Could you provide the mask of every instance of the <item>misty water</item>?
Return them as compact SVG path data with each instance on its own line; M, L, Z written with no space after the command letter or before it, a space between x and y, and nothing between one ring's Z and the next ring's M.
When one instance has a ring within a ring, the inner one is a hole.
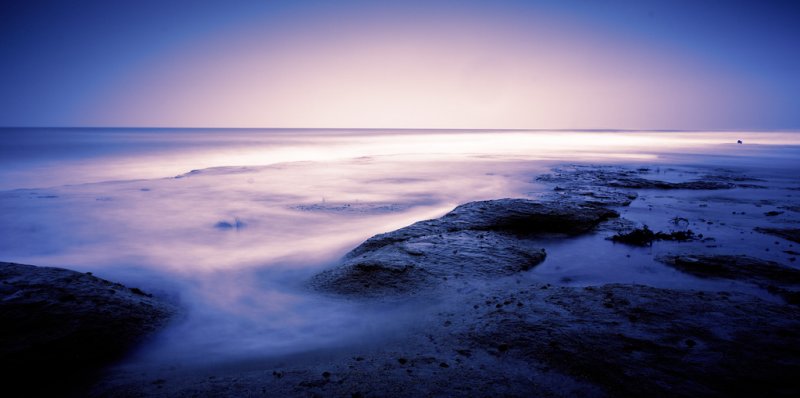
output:
M311 293L304 284L312 274L333 265L351 248L373 235L444 214L457 205L468 201L509 197L537 198L550 188L535 182L535 177L563 163L650 165L656 164L740 168L763 174L785 175L800 168L800 136L790 132L685 132L553 131L145 129L0 129L0 261L69 268L140 288L180 304L185 313L140 354L138 360L222 360L283 354L396 332L396 324L413 319L415 311L394 303L391 309ZM623 282L690 284L692 279L646 265L617 269L615 260L631 253L611 250L604 240L586 237L572 243L552 242L547 260L527 277L555 283L590 283ZM609 255L589 266L574 260L576 247Z

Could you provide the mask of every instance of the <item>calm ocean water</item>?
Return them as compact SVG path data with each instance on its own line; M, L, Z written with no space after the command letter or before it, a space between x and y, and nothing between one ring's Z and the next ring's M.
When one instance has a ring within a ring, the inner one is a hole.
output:
M199 129L6 129L0 129L0 261L67 267L141 287L181 302L189 310L186 320L163 336L158 355L234 355L238 353L278 353L380 332L386 323L381 311L371 312L308 294L303 285L310 275L333 263L348 250L370 236L442 214L467 201L505 197L536 197L545 189L534 180L553 165L567 163L673 164L752 169L785 174L800 170L800 134L788 132L600 132L532 131Z
M752 156L768 147L800 144L800 134L789 132L635 132L506 131L417 130L273 129L42 128L0 128L0 189L30 188L115 180L167 177L198 169L221 166L264 165L286 162L340 160L362 156L406 155L459 158L474 156L502 156L533 160L548 159L563 159L569 161L586 161L608 159L652 159L671 153L693 153L741 156ZM748 145L737 147L732 144L741 139ZM784 156L788 154L775 152L769 156Z

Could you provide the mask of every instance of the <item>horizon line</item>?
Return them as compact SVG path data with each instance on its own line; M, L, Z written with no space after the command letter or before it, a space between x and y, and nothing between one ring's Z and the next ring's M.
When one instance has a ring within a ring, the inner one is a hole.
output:
M191 129L200 130L357 130L364 131L375 130L408 131L428 130L438 131L528 131L541 132L545 131L562 132L723 132L727 131L734 132L800 132L800 127L794 128L775 128L771 129L743 128L697 129L673 129L667 128L645 129L623 128L454 128L396 127L217 127L187 127L165 126L0 126L0 129L124 129L131 130L142 129L187 130Z

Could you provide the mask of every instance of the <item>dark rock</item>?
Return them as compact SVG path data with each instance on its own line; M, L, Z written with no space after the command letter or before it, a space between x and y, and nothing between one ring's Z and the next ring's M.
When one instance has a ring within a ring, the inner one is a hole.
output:
M427 292L426 300L405 301L418 317L397 324L397 333L388 333L370 346L358 340L348 349L337 348L329 355L292 361L278 360L285 377L266 377L262 369L242 374L235 368L229 372L235 383L210 383L188 374L179 389L173 377L166 386L172 395L245 396L268 394L278 396L513 396L586 397L627 396L667 397L678 396L799 396L800 386L800 314L794 306L737 292L693 291L618 284L581 288L534 283L537 276L503 278L534 266L545 257L540 245L553 240L539 238L550 234L571 235L602 228L632 231L636 228L602 207L629 204L638 188L611 188L615 181L641 185L664 183L642 178L650 171L610 168L578 168L549 194L562 202L497 201L469 203L436 220L429 220L371 238L344 257L342 265L315 276L310 284L321 291L382 298L389 294ZM743 280L757 284L797 304L796 275L774 263L763 264L754 259L716 259L697 276ZM672 225L679 232L639 231L648 241L704 239L688 230L688 220L676 216ZM706 181L728 187L745 178L724 174L702 177ZM586 250L575 254L575 261L591 261L605 253ZM100 396L124 395L133 383L96 394ZM708 185L696 184L653 189L707 189ZM648 265L635 257L624 266ZM686 258L672 261L690 267L694 262ZM374 309L392 309L378 299ZM568 269L550 279L574 274ZM730 289L742 288L737 282Z
M135 288L130 288L130 291L134 294L142 296L152 297L152 295L147 293L146 293L140 289L133 287Z
M346 255L341 266L323 272L314 277L311 283L315 288L340 294L365 295L369 296L406 293L439 285L442 281L452 277L493 278L527 270L545 260L545 251L535 245L528 239L543 234L576 234L588 231L603 220L617 216L616 212L598 206L550 202L542 203L521 199L503 199L491 201L472 202L459 206L439 219L422 221L401 229L372 237Z
M682 231L660 232L656 233L656 237L658 240L675 241L687 241L695 239L695 233L691 230ZM701 238L702 238L701 234L696 236ZM712 238L706 238L709 239L714 239Z
M668 255L657 257L657 260L680 270L697 276L729 279L759 281L763 282L800 284L800 271L774 262L743 255Z
M754 179L745 176L730 174L732 173L707 175L700 179L690 181L672 182L643 178L642 175L652 172L647 168L632 169L615 166L592 166L576 165L554 168L552 173L537 177L537 181L556 185L552 193L543 197L550 200L565 199L573 202L592 204L602 206L629 206L638 196L637 190L714 190L729 189L737 187L749 187L754 188L762 186L746 186L737 181L749 181Z
M776 236L795 242L800 243L800 229L788 228L773 228L757 227L753 229L761 233L770 234Z
M654 232L645 225L641 228L635 229L629 232L620 232L611 237L611 241L640 246L650 246L655 241L661 240L674 241L687 241L695 239L695 234L690 230L682 231L660 232Z
M769 211L764 213L765 216L776 216L780 215L784 213L783 211Z
M629 206L639 195L632 191L610 189L599 187L592 189L578 189L571 192L572 194L580 197L580 200L586 203L602 206Z
M298 204L290 207L290 209L308 212L350 213L359 214L378 214L403 211L408 209L413 206L407 204L376 202L362 202L354 203L325 201L321 203Z
M233 224L227 221L220 221L215 224L214 227L218 229L231 229L235 226Z
M537 181L548 183L559 183L553 190L558 194L552 199L567 200L603 206L627 206L638 197L637 193L631 190L611 188L602 183L609 173L621 173L627 175L637 175L632 171L618 168L586 166L572 166L553 169L553 173L537 177Z
M739 188L750 189L768 189L768 187L763 185L755 184L738 183L734 185Z
M563 184L569 186L608 187L615 188L673 190L679 189L688 190L714 190L734 188L736 185L728 181L723 181L728 177L722 176L700 180L681 182L670 182L658 180L653 180L640 177L641 172L618 167L604 166L574 166L554 169L554 173L541 176L537 178L538 181Z
M683 217L675 216L677 217L673 217L670 221L671 223L677 226L682 226L684 227L689 225L689 220Z
M541 368L543 364L571 375L578 381L593 383L603 388L607 396L791 396L800 390L800 380L796 376L800 365L800 313L794 307L770 303L748 295L728 294L723 301L713 295L700 292L661 289L642 286L613 284L599 287L577 288L561 287L535 293L516 293L528 306L501 311L488 311L466 325L463 335L455 337L456 343L463 345L458 339L467 338L491 354L498 341L506 341L509 349L503 354L528 364L533 368ZM604 306L610 299L614 305Z
M677 183L639 178L622 178L607 182L607 186L614 187L636 189L683 190L710 190L729 189L736 186L730 183L711 181L700 181L678 182Z
M612 241L623 243L640 246L647 246L652 245L652 242L656 240L655 233L645 226L626 233L619 233L611 237Z
M214 227L221 230L230 230L232 229L239 230L245 227L246 223L237 218L235 218L233 222L225 221L220 221L215 224Z
M596 226L599 222L612 218L618 217L618 213L600 206L585 204L576 204L568 202L540 202L524 199L500 199L496 200L472 202L459 206L439 219L421 221L395 231L374 236L363 243L347 254L344 258L355 258L362 254L382 247L413 238L458 231L495 231L518 235L535 235L545 233L561 233L573 235L586 232Z
M343 294L359 294L376 295L406 293L423 288L435 287L446 277L463 276L488 278L511 274L529 269L544 260L546 252L514 236L495 232L463 230L454 232L419 236L379 247L354 258L349 256L342 266L324 272L316 276L312 283L321 289Z
M348 360L350 353L343 353L340 361L327 359L312 362L288 363L284 378L264 378L264 371L246 373L241 390L224 383L205 383L200 377L183 381L183 388L168 391L175 397L198 393L207 396L248 396L265 387L274 396L349 396L356 390L367 396L416 397L422 396L583 397L713 397L744 396L795 397L800 389L800 314L795 307L766 301L750 295L664 289L633 285L615 284L596 287L552 287L546 291L533 286L520 287L500 286L453 299L447 318L453 321L451 328L441 328L441 319L430 319L406 326L408 333L398 340L390 340L368 352L370 360L356 363ZM522 301L525 307L507 306L500 312L492 306L481 306L477 312L472 306L489 298L495 302ZM346 375L329 381L319 377L321 371ZM128 391L124 387L97 395L115 396ZM413 358L403 365L397 358ZM159 395L152 385L149 393Z
M0 369L7 383L5 389L23 386L33 395L56 392L61 395L86 383L98 369L122 356L149 334L162 327L176 311L174 307L159 301L138 289L132 289L83 273L62 269L7 263L0 263Z
M658 257L657 260L682 271L700 277L738 280L754 284L782 297L791 303L795 303L800 289L800 271L774 262L742 255L667 255Z

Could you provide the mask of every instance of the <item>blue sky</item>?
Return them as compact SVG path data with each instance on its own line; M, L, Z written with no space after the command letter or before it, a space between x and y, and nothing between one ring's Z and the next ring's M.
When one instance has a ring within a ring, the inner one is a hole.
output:
M800 11L792 2L567 0L563 1L408 1L399 3L359 1L34 1L4 2L0 7L0 126L325 127L586 128L681 129L800 129Z

